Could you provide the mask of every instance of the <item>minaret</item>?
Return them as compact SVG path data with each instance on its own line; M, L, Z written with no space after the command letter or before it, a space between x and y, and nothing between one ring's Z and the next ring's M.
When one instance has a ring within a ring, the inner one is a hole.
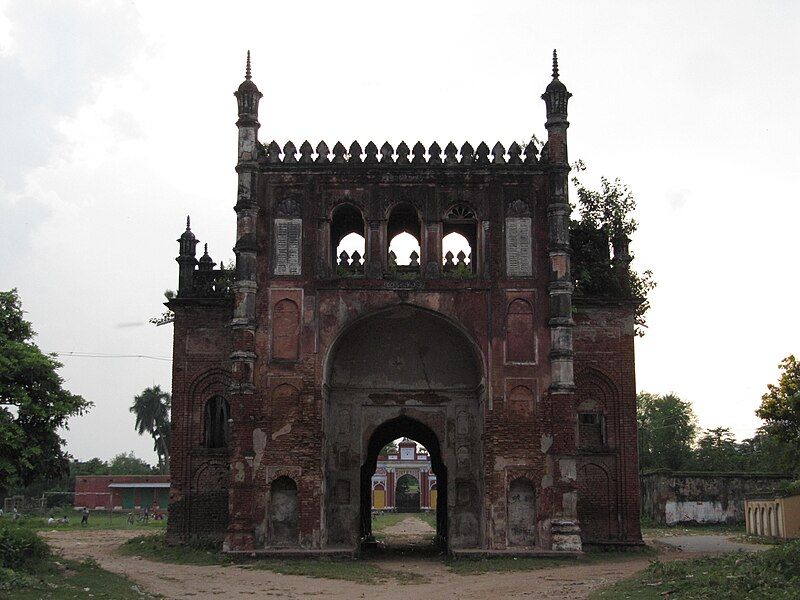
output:
M251 499L253 483L253 450L252 445L255 408L253 379L256 359L255 346L256 317L255 312L256 290L256 223L259 211L257 199L257 160L260 146L257 137L259 127L258 116L258 104L262 95L251 78L250 52L248 50L244 80L235 93L238 107L238 142L237 155L238 191L235 208L237 219L237 239L234 249L236 260L233 317L229 326L233 329L231 361L232 380L229 392L231 412L231 451L230 455L231 481L231 493L229 505L229 522L225 546L251 550L255 541Z
M193 276L195 268L198 263L196 256L196 247L198 241L190 228L190 217L187 215L186 224L186 229L180 237L176 240L179 244L179 255L176 259L179 265L179 272L178 295L183 296L190 294L193 287Z
M568 195L568 179L569 167L567 151L567 103L571 95L559 78L557 55L554 49L552 80L541 97L545 101L547 118L545 125L548 135L546 158L550 170L549 180L550 196L548 208L550 277L549 283L551 344L550 356L551 366L551 393L571 393L574 388L572 329L574 325L572 317L572 297L573 287L570 263L571 254L569 236L570 209Z

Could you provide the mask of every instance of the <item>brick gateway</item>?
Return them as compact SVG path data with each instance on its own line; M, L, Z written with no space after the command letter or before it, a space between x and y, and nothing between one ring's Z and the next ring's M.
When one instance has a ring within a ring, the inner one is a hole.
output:
M582 543L640 544L637 468L633 331L635 304L621 301L574 299L570 266L567 140L567 92L554 59L553 78L545 91L547 142L541 149L534 145L430 145L326 145L260 143L258 105L262 95L251 78L249 55L246 76L237 91L238 129L235 270L218 269L207 251L197 260L197 240L189 225L179 240L179 294L167 304L174 312L171 486L168 538L173 544L204 536L223 538L227 551L250 551L282 548L353 549L370 536L371 479L380 450L390 440L406 436L426 445L438 483L437 534L449 549L579 550ZM392 239L404 231L419 245L407 257L389 249ZM469 242L469 252L443 252L443 239L454 231ZM342 238L353 233L363 236L363 252L339 250Z

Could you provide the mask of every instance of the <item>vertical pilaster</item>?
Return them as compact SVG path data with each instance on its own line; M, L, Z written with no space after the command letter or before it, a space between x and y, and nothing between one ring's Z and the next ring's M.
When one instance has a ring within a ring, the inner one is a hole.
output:
M571 255L569 237L570 208L568 194L568 179L569 167L567 149L567 105L570 94L558 77L557 56L553 52L553 79L542 96L547 108L547 120L545 125L548 133L547 150L546 154L549 168L549 184L550 194L548 208L550 278L549 282L551 345L550 357L551 371L551 394L570 393L574 390L572 329L574 325L572 317L572 299L573 287L570 260Z
M234 94L238 105L238 139L237 156L238 190L235 208L237 219L237 241L235 245L236 267L234 286L234 309L231 324L232 336L230 404L231 408L231 476L229 502L229 523L226 538L226 546L239 549L253 549L255 542L252 513L254 486L252 468L254 457L252 442L255 414L254 398L255 344L256 315L255 311L257 287L256 276L257 243L256 226L259 209L257 201L257 162L259 146L258 139L258 104L262 95L251 80L250 69L250 55L248 50L245 80Z

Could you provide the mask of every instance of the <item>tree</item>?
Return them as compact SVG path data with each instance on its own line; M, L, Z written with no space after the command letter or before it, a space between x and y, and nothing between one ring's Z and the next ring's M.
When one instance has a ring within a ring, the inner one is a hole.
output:
M768 391L762 397L761 406L756 410L756 415L765 421L764 431L793 446L800 450L800 365L794 356L790 355L779 364L781 371L777 385L768 383Z
M398 452L398 447L394 439L384 446L380 453L380 454L384 455Z
M32 340L35 334L30 323L23 319L23 313L16 289L0 293L0 493L15 485L28 486L37 478L59 478L66 474L69 465L68 456L64 449L64 441L58 434L59 429L66 428L70 417L82 415L92 406L91 402L64 389L63 380L56 371L63 366L53 355L44 354Z
M682 400L674 394L660 395L643 392L637 396L637 416L639 432L639 453L641 470L664 468L675 470L685 468L691 461L693 454L693 445L697 432L697 420L690 403Z
M594 190L584 185L576 175L571 178L577 193L577 204L580 220L572 220L570 224L573 275L576 283L575 294L588 296L624 298L639 301L635 312L635 334L642 337L646 328L646 314L650 307L649 294L656 286L651 270L645 270L641 274L631 268L630 263L633 258L628 249L629 238L638 229L638 224L632 217L636 204L632 191L618 178L612 181L605 177L600 178L601 190ZM586 170L585 164L579 160L573 164L574 172L580 173ZM614 259L610 258L610 245L614 246Z
M737 443L734 435L729 428L716 428L707 430L698 437L697 445L695 450L692 468L704 471L743 471L747 470L746 458L743 450Z
M158 469L153 467L141 459L137 458L132 451L128 453L122 453L118 454L112 458L107 467L105 474L112 475L149 475L158 472Z
M135 427L139 434L149 433L154 438L154 449L158 456L158 467L161 472L165 472L168 468L170 423L170 405L171 401L170 394L161 390L160 386L157 385L146 389L139 395L135 397L134 402L129 410L136 415Z

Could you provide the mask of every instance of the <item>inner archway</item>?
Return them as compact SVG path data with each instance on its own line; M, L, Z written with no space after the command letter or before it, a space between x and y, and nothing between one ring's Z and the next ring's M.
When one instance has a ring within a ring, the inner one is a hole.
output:
M427 509L434 512L437 538L452 548L479 548L483 537L482 482L483 462L481 439L484 394L482 357L474 342L454 323L439 313L405 304L378 311L355 321L338 338L331 348L326 366L326 404L325 505L327 546L354 547L372 537L371 514L374 499L385 509L396 492L396 482L373 482L379 453L390 442L406 437L428 450L432 474L426 483L418 480L420 493L427 496Z
M361 468L361 503L360 508L361 540L372 541L372 510L373 506L372 479L377 467L378 458L382 450L389 442L402 437L409 438L422 445L427 451L430 460L431 470L435 476L438 488L435 511L436 517L436 538L442 545L447 539L447 469L442 459L441 445L436 435L430 428L419 421L406 416L401 416L383 423L375 429L369 440L365 462ZM417 488L415 513L420 510L419 480L408 474L402 474L397 479L394 486L396 494L402 480L412 479ZM408 498L401 499L394 497L395 510L401 511L399 501L405 503L404 509L411 513L411 508L408 504L415 501Z

